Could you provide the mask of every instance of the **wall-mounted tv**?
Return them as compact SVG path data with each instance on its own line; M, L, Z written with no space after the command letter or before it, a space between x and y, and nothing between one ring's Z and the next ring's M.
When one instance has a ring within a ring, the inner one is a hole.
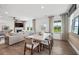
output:
M23 27L24 26L23 23L15 23L15 27Z

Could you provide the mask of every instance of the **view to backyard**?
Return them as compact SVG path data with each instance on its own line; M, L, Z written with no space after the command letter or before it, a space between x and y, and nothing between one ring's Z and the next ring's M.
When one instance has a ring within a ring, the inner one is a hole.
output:
M61 32L61 20L56 20L58 21L54 21L54 32Z

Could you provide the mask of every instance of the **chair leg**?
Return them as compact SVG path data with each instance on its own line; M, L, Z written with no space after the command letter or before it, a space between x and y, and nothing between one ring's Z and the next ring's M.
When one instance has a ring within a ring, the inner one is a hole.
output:
M51 46L49 44L49 56L51 53Z
M33 49L31 49L31 55L33 55Z
M24 49L24 56L26 51L26 46Z
M44 50L44 45L42 43L41 46L40 50Z
M40 49L39 47L40 51L41 51L41 48ZM41 45L40 43L40 48L41 46Z
M38 47L38 52L40 52L40 44Z
M42 45L42 50L44 50L44 45Z
M33 55L33 44L32 44L31 55Z
M25 56L26 48L26 44L25 42L24 49L24 54Z

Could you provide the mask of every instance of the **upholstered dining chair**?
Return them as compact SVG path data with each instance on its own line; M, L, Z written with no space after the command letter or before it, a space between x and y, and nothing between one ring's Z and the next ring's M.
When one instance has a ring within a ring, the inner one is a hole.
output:
M35 41L31 38L25 38L25 42L24 49L24 56L25 54L27 49L29 49L31 53L32 56L33 53L35 48L37 48L39 53L39 45L40 46L38 42L33 42Z
M47 48L48 48L49 52L49 56L50 55L52 50L53 44L53 38L52 34L51 34L47 36L44 41L41 42L41 48L44 48L42 49Z

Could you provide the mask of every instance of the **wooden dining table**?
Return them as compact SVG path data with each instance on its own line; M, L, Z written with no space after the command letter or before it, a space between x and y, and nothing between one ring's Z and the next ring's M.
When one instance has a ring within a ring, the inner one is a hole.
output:
M32 35L24 37L27 38L25 39L30 38L40 43L43 41L45 41L49 39L49 37L42 35L36 34L34 34ZM39 52L40 52L42 48L43 50L43 47L39 47ZM50 54L50 53L49 52L49 54Z
M45 40L43 36L44 35L34 34L32 35L24 37L27 38L32 38L34 40L40 41L44 41Z

